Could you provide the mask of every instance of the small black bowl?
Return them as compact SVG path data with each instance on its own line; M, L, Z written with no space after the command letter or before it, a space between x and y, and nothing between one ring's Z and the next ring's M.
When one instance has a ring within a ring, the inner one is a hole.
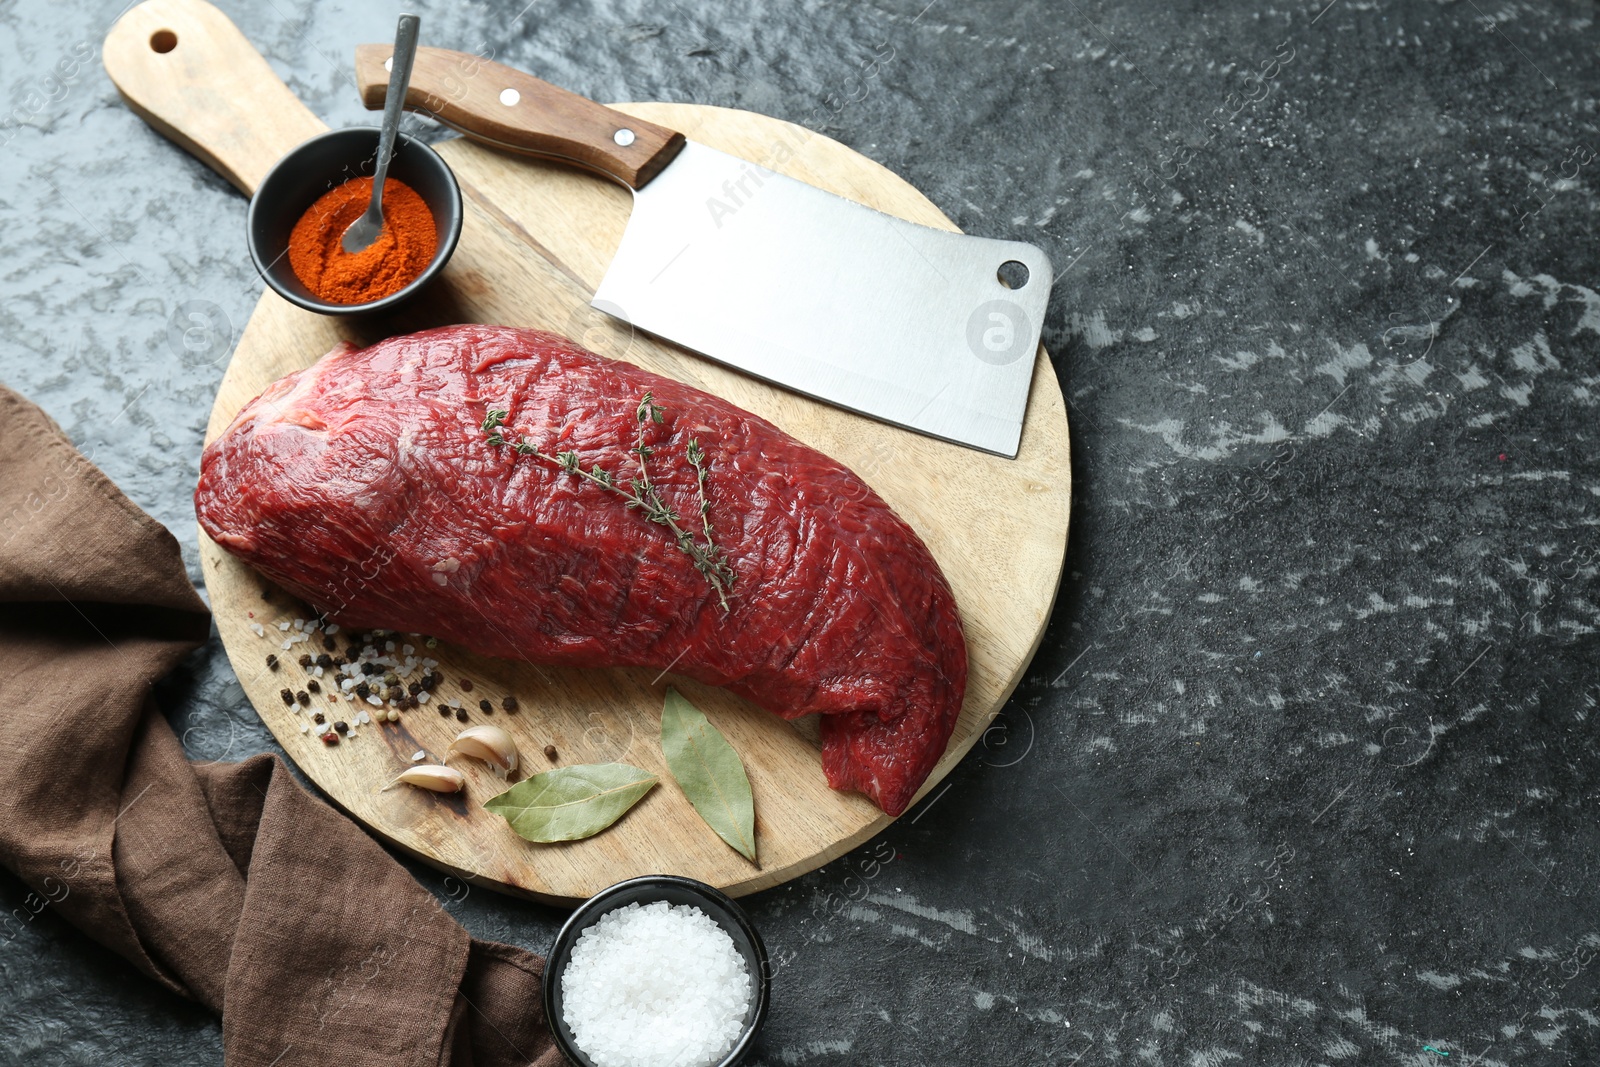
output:
M729 934L755 980L755 994L740 1037L727 1055L715 1067L734 1067L745 1059L765 1019L770 995L771 976L764 944L744 910L729 897L707 884L688 878L669 875L649 875L626 880L600 892L579 906L560 930L547 956L543 998L546 1017L558 1047L575 1067L593 1067L592 1062L578 1046L564 1019L561 979L579 935L608 912L632 903L646 904L664 901L673 905L695 905Z
M334 130L305 141L285 155L266 176L251 199L247 222L248 248L259 274L280 296L306 310L329 315L361 314L390 308L420 291L441 271L455 249L463 221L462 197L455 177L444 160L425 143L399 133L387 175L415 189L434 216L438 248L428 267L411 283L388 297L362 304L331 304L316 298L294 274L287 255L290 234L303 213L323 194L351 179L373 174L380 130L374 126Z

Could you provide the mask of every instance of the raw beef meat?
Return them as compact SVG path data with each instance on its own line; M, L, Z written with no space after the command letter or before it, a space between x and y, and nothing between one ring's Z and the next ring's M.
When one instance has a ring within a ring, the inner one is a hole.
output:
M396 337L364 349L342 344L310 368L280 380L251 402L204 452L196 502L200 523L217 543L346 626L432 634L480 653L570 667L660 667L727 689L784 718L822 712L823 766L831 787L863 791L891 815L903 811L946 747L963 701L968 659L954 596L918 536L855 474L752 414L692 387L597 356L554 334L467 324ZM621 482L637 474L636 442L642 425L650 480L686 529L699 532L700 497L686 450L692 437L705 449L709 521L735 577L724 611L715 588L669 533L613 492L514 447L520 438L549 457L572 450L586 471L598 465ZM492 443L482 424L494 409L505 411L502 446ZM641 423L635 413L647 390L665 417Z

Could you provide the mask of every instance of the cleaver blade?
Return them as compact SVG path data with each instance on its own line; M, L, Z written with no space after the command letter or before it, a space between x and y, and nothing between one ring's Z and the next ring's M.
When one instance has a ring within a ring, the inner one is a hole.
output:
M405 103L480 141L529 155L562 160L620 181L634 192L634 206L619 248L592 300L594 307L701 355L818 400L897 426L1002 456L1016 457L1053 271L1037 246L938 230L895 218L551 85L523 72L463 53L421 47ZM363 45L357 48L357 79L367 108L383 106L389 45Z

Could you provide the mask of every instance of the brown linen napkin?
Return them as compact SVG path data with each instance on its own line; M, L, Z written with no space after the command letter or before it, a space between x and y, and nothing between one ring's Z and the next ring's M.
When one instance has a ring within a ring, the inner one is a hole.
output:
M302 789L276 756L260 755L238 763L191 764L150 697L151 685L209 637L209 613L190 585L173 535L131 503L75 449L43 411L0 385L0 783L0 860L63 915L166 987L221 1012L226 1062L237 1067L560 1064L541 1011L542 959L512 946L475 940L363 830Z

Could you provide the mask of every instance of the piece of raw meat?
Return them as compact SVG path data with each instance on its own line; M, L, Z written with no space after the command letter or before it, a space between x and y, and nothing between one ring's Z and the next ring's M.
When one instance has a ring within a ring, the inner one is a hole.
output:
M640 666L665 669L732 690L782 718L822 712L823 766L831 787L863 791L891 815L901 813L946 748L964 696L968 659L955 601L935 561L917 535L855 474L761 419L710 394L589 352L551 333L466 324L396 337L364 349L342 344L309 368L270 385L204 452L195 505L210 538L345 626L432 634L483 654L576 667ZM707 514L734 578L723 610L716 588L669 532L612 491L563 469L553 457L573 451L585 471L599 466L620 484L637 475L641 427L650 480L685 530L700 532L700 497L687 450L691 437L705 450ZM664 414L660 423L636 415L647 390ZM485 432L486 414L505 411L504 426ZM551 460L514 448L523 439Z

